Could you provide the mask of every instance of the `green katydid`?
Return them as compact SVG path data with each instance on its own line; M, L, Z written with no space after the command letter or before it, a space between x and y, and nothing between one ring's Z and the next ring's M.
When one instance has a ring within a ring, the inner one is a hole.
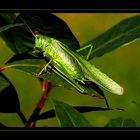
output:
M122 95L123 93L123 88L111 79L105 74L103 73L93 65L81 56L78 54L79 50L75 51L75 52L71 50L70 49L67 45L59 41L54 38L49 37L41 34L38 34L34 35L34 34L28 25L26 24L34 36L35 38L35 43L34 52L38 52L42 53L44 57L48 58L50 60L48 64L43 68L39 74L40 76L42 73L46 68L47 67L49 67L49 64L53 64L52 65L57 71L53 70L57 73L63 78L65 79L69 79L67 80L72 82L69 83L81 93L86 93L87 91L79 84L78 83L84 84L87 82L92 82L97 84L105 89L110 92L118 95ZM87 56L87 59L90 53L91 49L89 49L89 52Z

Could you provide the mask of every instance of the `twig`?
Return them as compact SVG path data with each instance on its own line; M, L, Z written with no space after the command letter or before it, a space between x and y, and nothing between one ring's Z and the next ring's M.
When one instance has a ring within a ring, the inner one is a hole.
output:
M35 126L35 124L37 120L39 114L44 105L46 100L48 96L48 94L52 87L52 84L50 82L46 81L40 80L40 82L42 86L43 94L41 98L33 112L31 116L27 122L26 125L27 128L34 128Z

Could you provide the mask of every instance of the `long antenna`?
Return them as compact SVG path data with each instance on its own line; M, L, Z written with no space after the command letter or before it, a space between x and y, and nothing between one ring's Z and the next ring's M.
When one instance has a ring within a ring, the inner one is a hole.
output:
M34 33L29 26L21 16L19 14L19 16L21 19L26 25L34 37L35 37L35 34Z

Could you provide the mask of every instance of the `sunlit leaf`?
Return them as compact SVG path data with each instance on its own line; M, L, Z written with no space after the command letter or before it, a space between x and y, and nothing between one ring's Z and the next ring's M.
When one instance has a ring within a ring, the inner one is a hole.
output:
M78 111L78 112L82 113L94 111L106 111L111 110L113 109L107 108L98 107L86 106L74 106L72 107ZM55 114L55 110L53 109L48 111L47 111L43 113L38 116L38 120L51 118L57 116Z
M55 108L55 112L58 119L60 123L60 126L63 127L87 127L91 126L91 125L87 119L80 113L71 106L63 102L57 101L59 100L52 100L53 103Z

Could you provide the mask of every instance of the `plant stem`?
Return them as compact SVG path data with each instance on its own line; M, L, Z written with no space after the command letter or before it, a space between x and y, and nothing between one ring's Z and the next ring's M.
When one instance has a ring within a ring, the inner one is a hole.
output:
M44 105L46 100L48 96L48 94L52 87L52 84L50 82L46 81L40 80L40 82L42 86L43 94L37 105L29 119L26 124L26 127L29 128L34 128L35 126L35 124L37 120L39 114Z

